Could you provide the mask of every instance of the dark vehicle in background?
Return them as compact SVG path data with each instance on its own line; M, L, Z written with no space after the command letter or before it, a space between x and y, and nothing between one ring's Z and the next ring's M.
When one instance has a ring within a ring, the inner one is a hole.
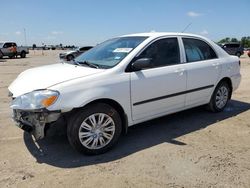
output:
M4 57L3 56L3 54L0 49L0 58Z
M29 53L29 49L26 47L18 47L16 43L12 42L0 42L0 50L2 53L2 57L4 56L8 56L9 58L13 58L15 56L20 56L21 58L25 58L27 53ZM16 48L16 54L11 50L11 46L12 47L15 46ZM0 56L1 58L1 54Z
M73 60L75 58L85 52L94 47L92 46L83 46L85 47L76 48L75 50L69 51L64 52L59 54L60 59L63 59L69 61Z
M231 55L235 55L239 57L244 54L244 49L241 45L240 43L236 43L230 42L232 43L227 43L221 44L221 46L227 53Z
M247 52L248 57L250 57L250 48Z

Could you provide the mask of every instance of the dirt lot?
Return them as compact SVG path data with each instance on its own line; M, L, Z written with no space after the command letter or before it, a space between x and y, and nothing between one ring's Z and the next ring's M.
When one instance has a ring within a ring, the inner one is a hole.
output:
M242 63L241 70L243 78L239 89L234 93L233 99L223 113L215 114L208 112L201 107L168 116L139 125L130 128L128 134L122 137L118 145L108 153L97 156L85 156L77 153L70 146L65 135L58 127L44 140L34 143L31 137L15 126L11 119L11 111L9 107L10 100L7 96L8 94L7 87L17 76L21 71L32 67L59 62L58 55L59 51L46 51L43 56L40 51L31 51L26 59L0 59L0 187L29 187L33 188L40 187L94 187L98 186L115 188L120 187L212 187L250 187L250 85L250 58L244 56L240 59Z

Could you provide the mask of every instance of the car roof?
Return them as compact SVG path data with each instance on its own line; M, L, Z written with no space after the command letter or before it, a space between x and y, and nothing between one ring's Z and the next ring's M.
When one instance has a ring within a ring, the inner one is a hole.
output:
M204 37L199 35L188 33L172 32L150 32L146 33L138 33L126 35L121 36L124 37L135 36L150 37L155 37L170 36L186 36L191 37L206 38Z
M229 44L240 44L240 42L224 42L226 43L222 43L222 45Z
M16 42L8 41L0 41L0 43L14 43Z

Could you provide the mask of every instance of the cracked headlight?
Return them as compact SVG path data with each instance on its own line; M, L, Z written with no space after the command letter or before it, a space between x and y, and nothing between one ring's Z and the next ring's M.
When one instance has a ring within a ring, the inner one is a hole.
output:
M37 91L30 92L15 98L12 102L11 104L11 108L14 109L30 110L46 108L55 103L58 98L59 94L59 92L50 90L35 90Z

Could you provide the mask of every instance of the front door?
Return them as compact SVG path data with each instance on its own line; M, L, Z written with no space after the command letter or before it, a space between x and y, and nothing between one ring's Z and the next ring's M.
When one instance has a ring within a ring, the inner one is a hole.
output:
M131 94L132 116L135 121L139 120L148 119L155 117L160 116L176 109L183 108L185 100L185 94L182 93L186 90L186 78L187 76L182 64L180 62L180 51L178 42L177 38L173 37L169 38L160 39L154 42L147 47L136 59L145 58L152 58L152 66L148 69L137 71L131 73Z

